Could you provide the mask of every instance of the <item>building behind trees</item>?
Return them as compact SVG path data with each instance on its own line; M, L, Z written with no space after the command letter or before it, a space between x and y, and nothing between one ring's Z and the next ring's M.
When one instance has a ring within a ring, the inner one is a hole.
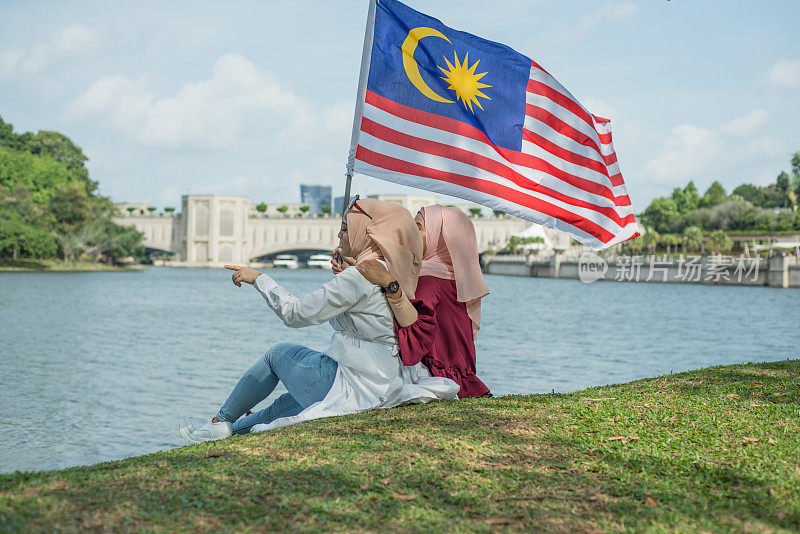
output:
M332 186L300 184L301 202L309 207L308 213L312 215L320 215L323 213L322 206L332 206Z

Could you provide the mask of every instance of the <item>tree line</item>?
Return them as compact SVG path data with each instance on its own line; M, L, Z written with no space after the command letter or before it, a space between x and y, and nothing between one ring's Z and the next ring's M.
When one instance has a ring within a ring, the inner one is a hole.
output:
M701 196L692 180L684 188L676 187L670 196L655 198L640 216L642 224L661 233L681 233L688 228L694 226L706 231L716 230L767 233L776 233L800 230L800 213L797 208L800 195L800 152L796 152L790 159L791 170L780 173L774 183L764 186L745 184L736 187L729 196L717 180Z
M773 183L763 186L744 184L737 187L729 195L717 180L701 196L692 180L684 187L675 187L670 196L655 198L638 218L646 229L646 234L624 244L623 249L632 252L646 250L652 253L660 246L668 253L679 250L704 252L708 250L719 253L730 251L733 245L728 232L767 234L786 233L800 230L800 211L797 206L800 195L800 152L795 152L790 159L790 171L782 171Z
M121 226L111 220L117 209L109 198L97 194L97 182L90 179L86 164L88 159L79 147L64 135L54 131L15 133L12 125L0 118L0 259L6 260L59 258L67 263L79 260L112 263L123 257L133 257L140 260L144 257L143 235L134 228Z

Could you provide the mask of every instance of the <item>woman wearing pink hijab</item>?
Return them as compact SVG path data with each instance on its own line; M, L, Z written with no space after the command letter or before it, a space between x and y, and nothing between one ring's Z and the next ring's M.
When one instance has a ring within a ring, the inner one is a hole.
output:
M481 298L489 293L480 268L474 226L467 216L457 208L435 205L421 208L415 220L424 240L422 265L413 305L404 295L399 299L388 299L397 322L397 336L404 365L415 365L421 361L428 367L432 375L452 379L460 385L459 397L476 397L490 394L489 388L476 376L476 354L474 340L480 326ZM395 278L378 262L364 262L357 268L367 279L378 284L385 283Z

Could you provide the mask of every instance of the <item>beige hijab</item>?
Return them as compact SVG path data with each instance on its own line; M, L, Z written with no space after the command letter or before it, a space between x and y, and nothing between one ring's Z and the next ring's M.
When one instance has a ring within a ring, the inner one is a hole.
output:
M466 304L467 312L472 322L474 337L480 328L481 298L489 293L480 268L475 230L467 215L457 208L434 205L420 209L425 220L426 248L420 273L421 276L432 276L455 281L457 292L457 300Z
M417 282L421 267L423 242L419 231L410 213L401 206L371 198L357 199L357 205L366 215L354 209L349 210L346 216L347 225L346 242L342 244L342 254L350 263L357 264L369 259L382 259L387 263L387 268L396 278L405 295L409 298L414 298Z

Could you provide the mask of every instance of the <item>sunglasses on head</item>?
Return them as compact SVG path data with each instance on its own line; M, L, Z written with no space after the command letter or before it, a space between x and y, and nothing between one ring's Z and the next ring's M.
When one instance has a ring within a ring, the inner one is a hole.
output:
M374 218L373 217L363 210L357 203L360 197L359 195L355 195L355 197L353 201L350 205L348 209L349 210L353 210L359 213L363 214L372 220Z

